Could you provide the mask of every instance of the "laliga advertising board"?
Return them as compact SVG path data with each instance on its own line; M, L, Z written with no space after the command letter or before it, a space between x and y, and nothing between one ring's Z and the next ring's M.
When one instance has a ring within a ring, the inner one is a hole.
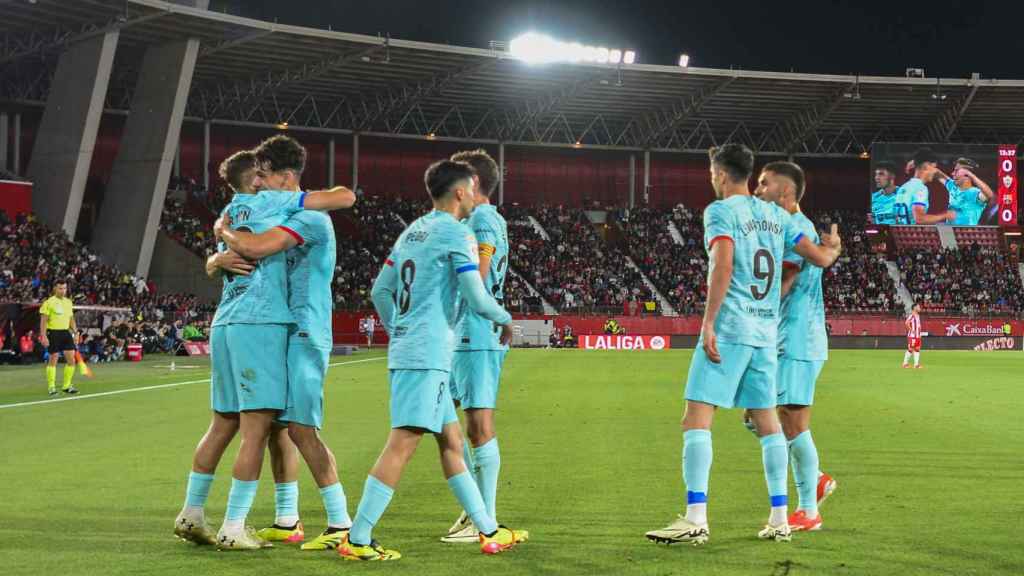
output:
M657 350L670 349L671 337L662 335L581 335L578 340L578 348L592 350Z

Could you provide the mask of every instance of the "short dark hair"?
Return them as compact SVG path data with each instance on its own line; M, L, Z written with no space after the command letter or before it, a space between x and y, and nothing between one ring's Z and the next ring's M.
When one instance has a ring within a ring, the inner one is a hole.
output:
M440 160L430 165L424 174L424 181L428 192L433 199L437 200L442 198L450 192L456 183L463 180L470 179L476 174L472 166L464 162L456 162L449 160Z
M915 168L920 166L925 163L937 163L938 159L934 152L929 148L920 148L914 153L913 162Z
M975 170L979 168L979 164L974 160L970 158L966 157L959 157L954 164L964 166L972 170Z
M805 192L806 181L804 172L800 166L795 163L787 161L774 161L764 166L762 170L771 172L789 179L793 182L796 188L796 195L797 203L801 201Z
M480 148L475 150L460 151L452 155L450 160L456 162L463 162L470 165L475 170L480 182L480 188L477 192L487 197L491 196L497 188L501 178L498 165L485 149Z
M720 167L736 182L747 182L753 173L754 153L745 145L736 143L730 143L719 146L709 148L709 157L712 164Z
M295 139L286 135L279 134L265 140L256 148L256 156L259 164L267 164L270 171L275 172L291 170L300 175L304 170L307 157L306 149Z
M896 176L898 172L895 163L885 160L887 161L879 161L875 166L875 170L881 170L889 172L891 175Z
M921 307L922 305L921 301L918 300L913 302L912 307Z
M257 162L256 155L253 151L248 150L244 150L235 153L230 156L221 163L218 170L219 175L232 189L237 191L241 186L241 177L244 172L255 167Z

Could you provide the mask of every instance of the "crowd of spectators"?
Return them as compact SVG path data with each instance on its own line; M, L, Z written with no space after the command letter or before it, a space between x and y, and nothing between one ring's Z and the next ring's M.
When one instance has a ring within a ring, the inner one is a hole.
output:
M825 211L811 217L820 231L828 231L833 223L837 224L843 243L843 253L833 266L825 270L822 278L823 292L826 309L831 312L852 313L894 313L904 310L897 294L897 287L888 271L885 255L873 252L865 230L867 223L866 217L860 213L845 211Z
M85 246L70 241L64 233L49 230L28 213L20 216L13 222L0 210L0 302L31 304L40 302L50 295L55 280L68 280L72 299L79 308L91 306L127 310L125 322L130 322L142 335L163 334L176 320L186 324L206 323L214 309L213 305L201 304L194 295L158 292L156 286L144 278L125 273L105 264Z
M908 251L901 255L898 262L903 282L914 298L930 311L972 315L1019 313L1024 305L1024 289L1018 269L1018 261L991 248L971 244L958 250L924 251Z
M204 258L217 250L217 244L210 227L194 214L188 211L185 202L179 199L169 197L165 200L164 209L161 215L160 229L164 231L172 238L194 253Z

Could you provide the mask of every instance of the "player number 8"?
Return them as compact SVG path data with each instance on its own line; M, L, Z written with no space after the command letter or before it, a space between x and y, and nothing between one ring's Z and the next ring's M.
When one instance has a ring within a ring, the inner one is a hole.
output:
M402 290L399 297L399 314L405 314L409 310L411 303L411 292L412 284L414 280L416 271L415 262L412 260L406 260L402 265L400 271L400 277L402 284Z

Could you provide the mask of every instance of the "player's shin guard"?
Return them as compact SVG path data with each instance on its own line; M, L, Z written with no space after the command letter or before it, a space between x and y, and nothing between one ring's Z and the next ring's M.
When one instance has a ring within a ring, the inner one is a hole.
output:
M695 429L684 431L684 444L682 458L683 477L687 493L687 506L686 519L694 524L702 525L707 523L706 513L708 485L713 456L710 430Z
M299 494L297 481L281 483L275 483L275 508L276 514L275 525L282 528L291 527L295 525L299 520L298 505L298 498Z
M805 511L806 515L812 518L817 515L817 507L816 494L819 471L819 457L809 429L800 434L789 443L791 462L795 485L798 493L799 501L798 509Z
M786 524L787 518L787 470L788 452L785 437L781 432L765 436L760 438L765 476L771 504L771 516L769 520L770 525Z
M233 478L229 494L224 524L227 527L240 530L244 528L244 524L255 497L259 483L258 480L250 481L244 481Z
M184 509L194 509L201 510L204 508L214 476L210 474L205 474L191 471L188 480L185 505Z
M448 485L467 514L473 521L478 530L483 534L492 534L498 527L494 517L488 514L480 491L471 475L467 471L448 478Z
M388 506L394 494L394 490L370 474L365 482L363 494L357 509L356 517L350 532L349 540L355 544L362 545L369 545L372 541L372 530Z
M476 465L473 475L484 502L487 514L496 519L496 495L501 464L499 448L497 437L479 447L473 448L473 458Z
M327 516L327 523L329 528L334 528L345 529L351 527L352 523L347 511L347 500L342 486L339 482L323 488L319 490L322 497L323 503Z

